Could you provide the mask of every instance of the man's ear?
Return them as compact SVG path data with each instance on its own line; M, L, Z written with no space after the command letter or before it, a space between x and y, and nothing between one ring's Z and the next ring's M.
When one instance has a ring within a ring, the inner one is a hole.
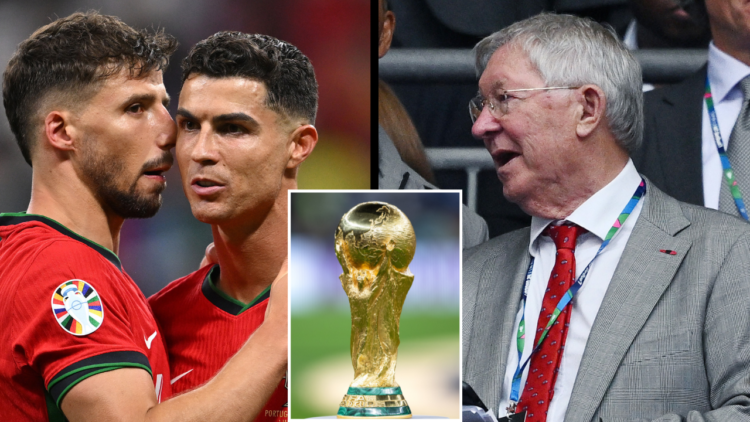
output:
M395 28L395 15L392 11L388 11L384 13L384 18L382 30L380 33L379 46L379 58L382 58L388 51L390 47L392 40L393 35Z
M299 127L291 134L292 140L290 147L290 157L286 167L288 169L295 169L307 158L314 148L318 140L318 133L314 126L308 124Z
M47 115L44 121L44 136L42 142L59 151L70 151L75 150L76 129L72 125L72 115L66 111L50 111Z
M604 121L606 109L606 97L604 91L599 87L595 85L585 85L578 89L581 95L579 99L581 108L576 127L576 133L580 138L584 138L588 136Z

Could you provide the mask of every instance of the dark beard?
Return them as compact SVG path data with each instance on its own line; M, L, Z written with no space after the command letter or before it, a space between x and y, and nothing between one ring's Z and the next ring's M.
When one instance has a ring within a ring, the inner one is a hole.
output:
M161 193L164 189L164 185L159 186L156 190L145 193L137 192L137 183L144 170L158 166L163 163L172 163L173 159L169 152L165 152L163 156L145 163L128 189L122 190L117 184L118 177L122 178L124 164L117 156L106 156L86 148L84 155L84 164L82 171L85 177L90 180L94 193L102 205L123 218L149 218L156 214L162 203Z

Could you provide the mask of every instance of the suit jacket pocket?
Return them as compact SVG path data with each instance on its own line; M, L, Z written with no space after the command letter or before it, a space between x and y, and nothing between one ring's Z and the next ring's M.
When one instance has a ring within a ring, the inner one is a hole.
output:
M623 365L634 364L641 364L651 362L655 363L663 359L670 359L690 353L694 336L694 332L682 327L659 327L655 329L644 328L636 337L627 352L623 360Z

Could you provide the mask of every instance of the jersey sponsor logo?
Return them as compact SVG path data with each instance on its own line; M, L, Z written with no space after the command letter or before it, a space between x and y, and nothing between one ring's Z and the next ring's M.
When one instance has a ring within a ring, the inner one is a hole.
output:
M69 333L78 336L84 336L92 333L100 327L103 321L103 304L96 290L88 282L77 279L72 279L61 284L53 293L51 303L54 316L61 327Z
M157 335L157 331L154 331L149 337L147 340L144 335L144 339L149 350L151 348L151 344L153 340L156 336Z

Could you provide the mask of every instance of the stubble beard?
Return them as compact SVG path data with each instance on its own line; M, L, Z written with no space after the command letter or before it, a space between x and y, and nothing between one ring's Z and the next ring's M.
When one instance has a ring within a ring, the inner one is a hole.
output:
M166 185L160 185L150 192L139 192L137 188L138 181L143 173L140 171L127 189L120 188L117 182L124 177L124 162L115 154L106 154L95 151L93 145L96 140L89 141L83 152L83 162L82 173L90 182L95 195L104 208L111 210L115 214L123 218L150 218L156 214L162 203L161 193ZM165 156L145 163L142 169L149 168L169 160ZM171 156L167 151L165 155Z

